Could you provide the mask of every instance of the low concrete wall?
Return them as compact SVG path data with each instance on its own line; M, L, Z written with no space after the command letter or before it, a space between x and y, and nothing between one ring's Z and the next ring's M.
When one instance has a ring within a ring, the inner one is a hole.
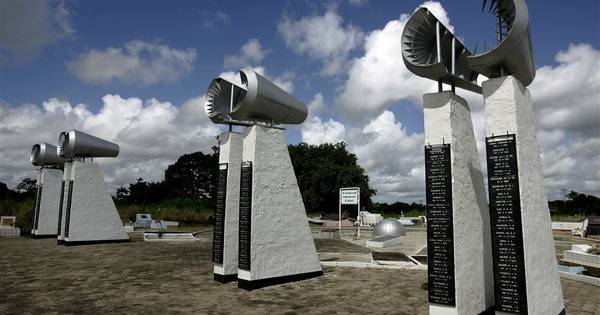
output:
M552 229L555 230L571 230L579 228L580 230L582 227L582 222L552 222Z

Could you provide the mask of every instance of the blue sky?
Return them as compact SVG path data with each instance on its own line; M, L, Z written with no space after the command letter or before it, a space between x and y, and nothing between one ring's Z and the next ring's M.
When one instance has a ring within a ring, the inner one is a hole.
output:
M38 108L37 114L47 118L49 112L44 103L65 103L72 107L83 103L89 113L79 117L96 115L107 106L105 95L119 95L123 100L140 99L144 110L151 107L147 100L156 99L160 104L169 103L173 112L191 100L202 96L212 78L237 68L224 63L225 56L236 56L239 66L261 67L273 79L290 84L296 97L315 106L313 121L305 126L289 128L288 141L319 143L314 134L335 130L339 136L321 138L346 141L363 162L384 200L421 198L421 174L417 167L421 152L390 152L390 159L399 154L417 159L412 167L404 164L383 168L377 166L388 162L374 159L366 152L376 149L367 147L369 126L384 118L401 133L399 141L419 143L423 125L419 96L426 88L403 95L404 86L397 86L399 97L389 96L379 103L366 106L358 112L344 109L344 92L361 69L356 61L369 54L366 44L375 32L392 28L391 21L401 20L401 14L411 14L424 1L174 1L21 1L6 0L0 2L0 27L13 34L26 30L33 32L16 40L8 34L0 35L0 129L14 123L29 103ZM569 45L585 45L580 54L591 54L592 71L600 44L600 2L593 0L570 1L528 1L536 67L549 67L549 76L561 73L561 66L581 66L575 57L561 63L555 59L560 51L574 57L579 51ZM481 12L480 1L440 1L456 33L471 50L477 45L494 46L494 22L491 14ZM151 53L168 50L169 56L159 60L174 67L158 74L147 69L133 68L139 75L116 71L111 78L97 76L98 71L90 61L94 51L106 55L111 48L125 51L127 43L138 41L141 60L152 60ZM158 169L173 162L178 154L207 148L212 140L201 140L196 148L190 139L185 147L174 149L172 155L160 155L160 162L151 149L147 155L121 157L129 170L120 169L117 162L107 162L108 181L115 185L125 184L148 169L139 166L149 161ZM547 128L540 120L540 132L550 132L565 149L582 141L596 141L598 130L578 122L562 122L561 128ZM320 47L304 35L303 27L331 25L347 41L330 49L326 39ZM30 171L26 163L6 163L0 171L0 181L15 182ZM588 184L578 186L547 174L550 195L562 186L571 186L596 194L597 174L593 174ZM260 46L254 55L244 55L243 46L253 39ZM37 130L35 135L50 143L55 137L57 126L46 133ZM99 126L89 122L79 124L65 112L62 118L73 126ZM592 88L598 87L598 72L591 71ZM406 80L422 85L422 79L403 74ZM326 74L324 68L339 61L337 68ZM588 106L594 115L596 90ZM372 99L382 96L362 93L360 97ZM158 180L161 172L153 171L149 178ZM218 132L212 127L206 126L203 133ZM198 124L210 124L206 119L199 117ZM391 71L386 76L391 80L398 74ZM0 160L10 155L0 150ZM31 144L20 144L26 152ZM475 117L480 108L473 104ZM387 41L399 41L399 38L389 37ZM28 18L7 18L21 15Z

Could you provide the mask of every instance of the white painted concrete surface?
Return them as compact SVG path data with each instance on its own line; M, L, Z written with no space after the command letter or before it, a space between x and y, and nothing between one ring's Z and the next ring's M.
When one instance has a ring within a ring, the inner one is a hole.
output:
M223 247L223 264L215 264L214 269L214 273L222 275L230 275L237 274L238 269L239 215L240 175L241 169L243 142L243 134L232 132L224 132L219 137L220 146L219 157L219 163L228 163L225 209Z
M528 314L559 314L564 308L564 304L558 271L549 209L548 208L541 161L536 136L532 101L529 90L511 75L486 81L482 84L485 103L485 116L486 136L506 134L516 134L516 140L520 193L524 257L526 280Z
M449 91L444 92L424 94L425 144L435 144L450 143L451 151L452 192L453 212L455 282L456 296L456 307L434 304L430 304L430 314L477 314L486 310L494 305L492 254L489 212L480 161L475 140L470 110L466 101L462 98Z
M59 205L61 185L63 173L62 169L46 168L41 168L40 173L41 174L39 183L42 185L39 209L39 214L37 214L37 222L33 223L37 225L37 229L32 230L32 234L38 236L53 235L57 235Z
M127 240L129 239L110 194L108 187L105 182L100 169L98 165L88 160L84 162L77 161L73 162L71 177L73 181L73 188L70 215L68 225L68 230L65 235L65 241L70 242L95 241L104 241Z
M304 206L290 158L283 130L257 126L247 127L244 134L243 145L243 161L251 161L253 166L252 187L251 240L251 271L238 269L238 279L254 280L308 273L322 271L309 226Z
M67 202L68 198L69 188L69 181L73 178L71 177L73 166L73 162L65 162L63 169L63 175L64 189L62 197L62 206L59 210L59 232L57 237L58 241L64 241L64 237L66 217Z

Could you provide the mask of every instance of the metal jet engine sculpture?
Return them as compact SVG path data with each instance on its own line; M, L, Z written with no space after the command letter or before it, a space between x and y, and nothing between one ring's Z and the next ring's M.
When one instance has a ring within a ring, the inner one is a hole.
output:
M57 149L57 155L68 160L64 167L63 186L61 201L59 207L58 240L59 244L71 245L130 241L124 228L100 169L92 159L102 157L116 157L119 152L119 145L76 130L60 133Z
M63 165L67 160L58 156L56 152L56 147L47 143L34 144L31 150L30 160L33 165L40 167L37 178L37 183L36 196L34 200L33 211L33 226L31 233L34 238L57 237L58 217L61 188L61 181L63 173Z
M277 86L254 71L242 69L239 73L241 84L231 82L223 78L214 79L208 88L205 106L206 113L214 123L234 125L254 125L258 122L284 124L301 124L306 118L308 113L307 106Z
M229 125L230 129L219 136L220 152L213 250L214 278L218 282L238 281L238 287L249 290L274 284L305 279L321 275L322 271L308 224L303 202L288 152L283 128L275 126L279 124L300 124L307 118L307 106L253 70L240 70L238 83L222 78L214 79L208 87L205 109L211 120L216 123ZM244 125L242 133L232 132L231 125Z
M479 54L470 54L427 9L420 8L409 19L402 35L403 59L408 69L417 75L437 81L439 92L424 95L426 184L428 227L428 267L430 314L473 314L487 311L494 305L496 312L527 314L564 314L562 291L556 265L555 251L543 178L542 166L536 137L531 97L527 87L535 77L527 4L524 0L490 0L489 11L495 15L497 47ZM474 140L470 113L466 101L454 94L454 86L483 94L485 103L486 137L489 213L485 196L481 196L484 189L478 155ZM475 80L479 73L491 78L478 87ZM452 92L442 92L442 83L452 84ZM488 1L483 2L484 10Z

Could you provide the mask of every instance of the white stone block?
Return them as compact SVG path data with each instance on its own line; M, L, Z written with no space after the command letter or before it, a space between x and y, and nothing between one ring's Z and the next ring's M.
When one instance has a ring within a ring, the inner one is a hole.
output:
M485 124L487 137L511 134L515 135L521 215L523 251L524 255L525 287L526 294L522 295L526 300L528 314L560 314L564 309L564 304L560 280L557 268L556 256L551 224L550 213L548 208L542 166L536 136L532 100L528 89L512 76L506 76L485 81L482 85L485 104ZM499 290L497 282L495 290Z
M237 279L238 265L238 239L239 218L240 172L242 159L243 141L243 134L232 132L224 132L219 137L220 148L219 155L219 171L225 174L219 180L226 180L218 185L224 185L224 195L218 197L217 206L218 208L215 214L216 223L213 238L213 246L214 280L224 283Z
M451 156L453 247L454 268L455 306L430 303L429 314L478 314L491 308L494 304L492 257L489 216L480 161L475 140L470 110L466 101L452 92L444 92L424 94L425 145L450 144ZM431 223L431 218L427 228L432 230Z
M72 189L65 189L65 199L63 209L64 224L61 228L62 243L69 245L95 243L130 241L125 230L98 164L89 161L73 161L70 172L67 172L67 167L65 163L65 173L69 179L65 186Z
M578 252L583 253L587 253L588 250L592 248L592 246L585 244L572 244L571 247L572 250Z
M34 220L32 232L33 237L55 237L57 236L60 193L63 173L62 169L44 167L40 169L38 179L38 191L36 195L37 199L34 215Z
M298 280L321 275L322 271L308 222L303 202L291 162L283 130L256 126L246 128L243 141L243 161L252 163L250 200L251 204L249 218L244 218L243 199L240 200L240 259L238 269L238 284L240 288L251 289L272 284ZM244 233L242 222L246 219L250 220L249 235ZM249 268L243 263L244 253L248 254ZM249 248L245 248L243 238L249 236ZM244 187L239 188L244 192ZM244 251L249 249L249 253Z

